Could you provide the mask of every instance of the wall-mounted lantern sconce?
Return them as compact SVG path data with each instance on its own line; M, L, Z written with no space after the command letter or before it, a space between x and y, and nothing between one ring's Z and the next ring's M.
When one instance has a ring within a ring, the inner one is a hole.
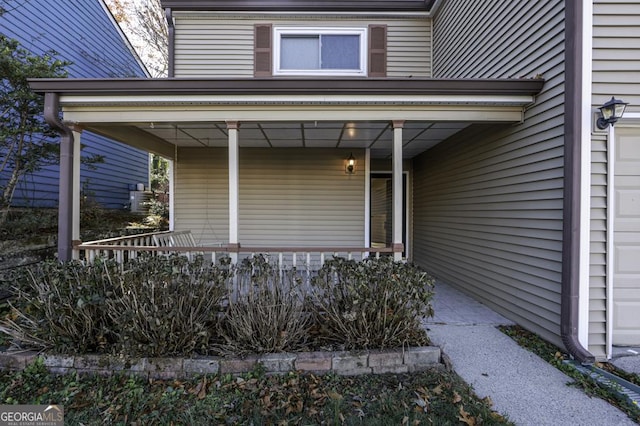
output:
M606 129L609 125L613 126L623 115L626 107L628 104L620 100L616 100L613 96L610 101L606 102L602 107L598 107L601 113L601 117L598 118L596 124L599 129Z
M347 174L355 174L355 167L356 161L352 153L350 153L350 155L347 159L346 161L345 172Z

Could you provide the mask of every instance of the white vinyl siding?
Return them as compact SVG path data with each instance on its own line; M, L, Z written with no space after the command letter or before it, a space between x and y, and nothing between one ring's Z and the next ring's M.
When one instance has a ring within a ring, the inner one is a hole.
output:
M293 247L297 246L348 247L362 247L364 243L364 172L348 175L343 170L350 151L332 149L240 148L239 241L243 247L260 246ZM219 148L184 148L179 150L176 168L175 215L175 230L191 230L197 242L204 245L226 244L228 240L228 163L227 150Z
M317 27L327 27L366 28L371 24L387 25L387 77L431 77L431 22L428 18L375 20L369 19L319 18L315 20L271 17L265 19L228 17L223 19L205 14L194 15L175 12L174 16L176 20L175 29L175 77L253 77L254 45L254 25L268 23L278 26L290 26L310 28Z
M493 1L471 3L461 0L445 1L434 21L434 78L504 78L541 76L547 81L535 104L526 110L524 123L514 126L473 126L421 155L414 162L414 261L438 277L473 296L504 315L556 344L560 344L560 307L562 252L564 121L563 117L564 69L564 10L562 1L520 3Z
M640 25L640 2L605 1L599 0L593 4L592 96L591 103L595 109L613 96L629 103L627 112L640 112ZM597 132L592 135L591 186L590 271L589 330L589 350L599 359L606 357L607 325L607 294L606 290L607 274L611 267L606 264L608 239L607 230L607 183L608 179L607 144L606 132Z

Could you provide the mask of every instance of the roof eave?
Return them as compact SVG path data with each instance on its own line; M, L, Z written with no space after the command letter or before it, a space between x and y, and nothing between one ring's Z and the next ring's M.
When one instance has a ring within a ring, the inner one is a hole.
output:
M384 0L317 0L313 1L303 0L161 0L162 8L170 8L175 11L231 11L244 12L248 11L263 12L382 12L394 11L403 12L427 12L431 10L434 0L399 0L391 2Z
M320 94L359 95L444 95L451 94L480 95L526 95L535 96L542 90L544 83L543 79L364 79L337 78L325 79L306 79L300 78L270 79L134 79L29 79L30 87L38 93L48 93L92 95L186 95L213 94L244 95L250 94L270 95L297 94L316 95Z

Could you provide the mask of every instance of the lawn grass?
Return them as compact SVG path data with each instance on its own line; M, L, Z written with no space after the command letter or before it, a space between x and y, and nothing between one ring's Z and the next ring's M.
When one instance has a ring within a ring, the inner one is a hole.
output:
M347 377L293 372L282 375L267 375L259 369L241 376L200 376L185 380L150 380L122 375L106 377L74 374L60 375L50 374L39 360L21 372L0 372L0 404L62 404L65 412L65 424L133 424L137 425L208 424L259 425L263 424L426 425L509 425L508 420L491 410L489 401L478 399L470 387L454 373L438 369L412 374L367 375Z

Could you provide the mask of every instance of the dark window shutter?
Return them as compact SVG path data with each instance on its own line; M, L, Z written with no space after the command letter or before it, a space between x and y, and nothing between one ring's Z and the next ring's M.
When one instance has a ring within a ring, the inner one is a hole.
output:
M254 30L254 77L268 77L272 76L272 47L271 24L256 24Z
M387 25L369 25L369 73L369 77L387 77Z

